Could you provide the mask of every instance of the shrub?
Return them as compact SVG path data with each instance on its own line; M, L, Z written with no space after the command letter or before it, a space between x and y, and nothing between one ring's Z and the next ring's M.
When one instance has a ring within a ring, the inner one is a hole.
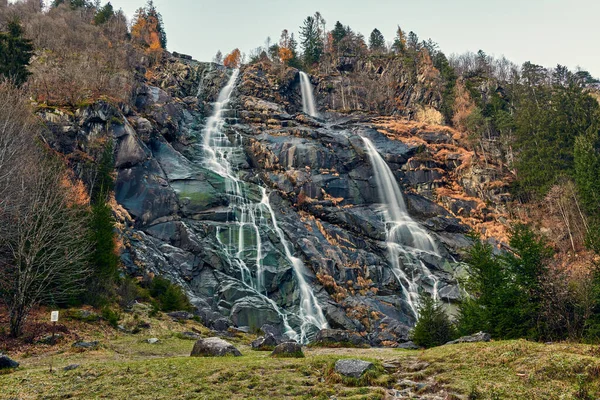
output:
M106 307L102 309L102 315L103 319L107 321L113 328L117 328L118 327L118 323L120 319L120 314L112 309L108 307Z
M158 301L160 305L160 309L165 312L185 310L191 310L192 306L183 290L178 286L166 279L161 277L156 277L149 283L149 289L150 295Z
M454 328L441 303L426 295L421 295L420 301L419 316L417 323L411 334L411 339L416 345L427 348L438 346L444 344L453 339L454 333Z

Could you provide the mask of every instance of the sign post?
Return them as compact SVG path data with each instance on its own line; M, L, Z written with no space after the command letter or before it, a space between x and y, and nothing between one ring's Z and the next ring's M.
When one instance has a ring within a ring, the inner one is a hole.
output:
M59 311L52 311L51 314L51 321L53 324L53 332L52 336L53 340L55 339L56 327L56 323L58 322L59 316Z
M59 311L52 311L51 314L51 323L53 324L52 335L52 343L54 344L56 332L56 323L58 322L59 316ZM52 372L53 362L53 358L51 358L50 368L50 372Z

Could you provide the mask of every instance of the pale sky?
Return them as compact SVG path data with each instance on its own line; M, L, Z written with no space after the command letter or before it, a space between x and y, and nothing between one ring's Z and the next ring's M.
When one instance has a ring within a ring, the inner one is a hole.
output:
M169 50L189 54L200 61L210 61L219 49L225 54L238 46L245 53L265 43L267 35L277 42L283 28L297 34L305 17L319 10L327 22L327 29L331 29L337 20L368 37L373 28L378 28L389 42L393 39L398 24L407 32L414 31L423 39L433 38L447 55L482 49L490 55L504 56L518 64L528 61L551 68L559 63L573 69L579 66L600 78L600 55L598 43L600 39L600 0L357 0L154 0L163 17L167 34ZM122 8L129 16L147 0L111 0L115 9Z

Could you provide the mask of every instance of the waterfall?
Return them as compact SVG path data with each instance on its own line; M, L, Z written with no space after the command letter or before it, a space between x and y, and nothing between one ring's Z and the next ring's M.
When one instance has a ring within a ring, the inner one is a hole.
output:
M311 331L328 327L321 309L311 288L307 283L303 274L305 268L301 260L293 256L290 246L278 224L265 188L259 187L261 198L255 187L239 179L230 161L232 155L243 152L240 141L231 142L224 132L229 103L240 71L235 69L227 84L221 91L215 104L213 113L207 120L203 134L204 166L224 178L226 193L229 197L230 214L235 218L223 227L217 227L217 239L227 256L238 269L243 284L272 306L281 318L288 336L302 343L308 342ZM285 256L292 266L300 293L299 313L296 317L301 321L300 332L296 332L288 323L288 314L281 310L274 301L268 298L264 282L263 245L260 228L273 230L280 240Z
M383 159L372 142L369 138L362 137L369 158L372 165L379 198L384 205L384 217L386 229L386 243L388 250L388 256L392 271L403 290L405 298L415 317L418 318L418 311L419 287L417 283L417 278L421 277L432 281L433 297L438 300L438 280L418 257L421 252L440 257L436 243L426 230L409 216L403 196L395 177L387 164ZM403 270L403 264L409 264L419 276L410 276Z
M300 77L302 99L303 107L303 112L313 117L319 117L315 106L315 102L313 90L309 77L305 72L299 71Z
M300 299L301 303L300 310L300 318L303 322L301 329L301 343L308 341L307 335L311 325L321 329L329 328L321 308L310 286L306 281L304 277L305 266L303 262L292 254L291 246L286 239L283 231L279 226L276 219L275 214L270 204L269 197L263 187L263 195L261 203L266 207L271 216L273 227L278 236L280 241L284 247L285 255L292 265L294 272L300 291Z

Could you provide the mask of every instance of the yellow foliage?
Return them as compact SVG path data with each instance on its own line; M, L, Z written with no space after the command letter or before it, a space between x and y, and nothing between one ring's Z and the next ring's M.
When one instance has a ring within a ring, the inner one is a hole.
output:
M240 50L236 48L230 53L225 57L223 63L225 67L230 68L239 68L241 63L241 54Z

